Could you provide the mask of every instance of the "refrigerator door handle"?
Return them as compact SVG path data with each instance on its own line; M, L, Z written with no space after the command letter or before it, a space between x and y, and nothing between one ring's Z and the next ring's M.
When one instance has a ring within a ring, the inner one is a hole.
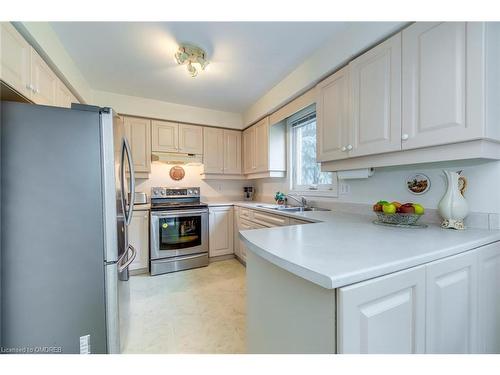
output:
M118 270L120 273L124 271L135 259L137 254L137 251L133 245L132 247L129 243L127 251L123 254L128 254L129 251L128 250L132 250L132 254L124 264L121 264L121 260L125 257L124 256L120 257L120 260L118 264Z
M125 223L127 226L131 224L133 209L135 202L135 173L134 169L131 149L129 144L127 138L123 137L122 162L122 186L124 186L125 176L124 159L126 154L129 167L130 178L130 185L129 189L130 199L129 204L128 211L125 212L126 205L124 204L125 219ZM125 193L123 193L123 200L125 203Z

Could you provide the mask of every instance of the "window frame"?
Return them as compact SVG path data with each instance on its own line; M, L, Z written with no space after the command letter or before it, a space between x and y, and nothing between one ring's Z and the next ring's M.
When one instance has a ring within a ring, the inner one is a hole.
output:
M315 104L313 104L303 109L286 119L286 124L288 136L288 161L289 159L288 165L290 173L289 188L291 193L307 196L316 197L338 197L338 187L337 174L332 171L332 184L306 185L296 185L297 170L296 165L297 167L296 136L294 125L299 120L311 115L316 112L316 108ZM316 119L316 127L317 125L317 117Z

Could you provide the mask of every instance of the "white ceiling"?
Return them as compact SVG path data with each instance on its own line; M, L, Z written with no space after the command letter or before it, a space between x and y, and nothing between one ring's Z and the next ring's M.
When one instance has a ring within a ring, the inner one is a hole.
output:
M162 22L155 23L140 22L53 22L51 25L89 84L93 89L166 101L181 104L239 113L246 109L337 33L347 27L347 23L337 22ZM182 41L198 45L207 51L210 64L206 70L194 78L189 77L185 66L176 65L173 55Z

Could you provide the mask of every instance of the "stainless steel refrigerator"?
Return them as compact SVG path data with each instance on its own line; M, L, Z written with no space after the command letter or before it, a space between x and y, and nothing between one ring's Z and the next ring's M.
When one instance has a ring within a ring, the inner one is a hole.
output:
M9 102L1 102L2 131L1 136L1 248L2 252L1 273L1 343L3 352L18 353L119 353L127 338L128 278L128 266L135 256L135 249L128 244L127 227L132 217L133 201L125 202L128 192L134 192L133 164L122 121L110 108L77 105L70 109Z

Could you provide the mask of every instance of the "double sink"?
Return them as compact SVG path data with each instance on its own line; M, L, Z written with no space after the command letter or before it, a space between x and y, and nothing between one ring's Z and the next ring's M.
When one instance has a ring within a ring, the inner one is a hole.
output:
M279 206L265 205L257 205L257 207L265 208L274 210L278 211L291 212L301 212L322 211L329 211L331 210L323 208L315 207L305 207L286 205Z

